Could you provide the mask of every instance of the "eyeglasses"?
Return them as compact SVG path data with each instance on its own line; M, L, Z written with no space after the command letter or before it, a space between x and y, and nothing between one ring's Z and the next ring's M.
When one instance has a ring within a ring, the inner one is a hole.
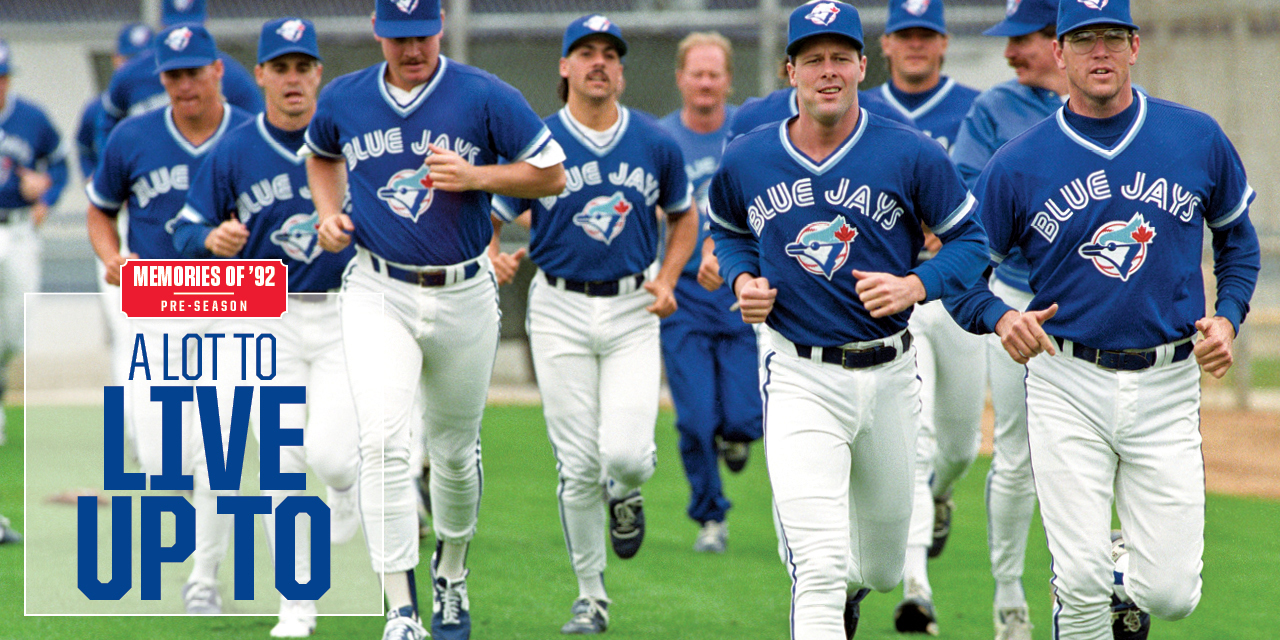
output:
M1086 54L1094 50L1098 41L1102 40L1107 50L1114 52L1122 52L1130 47L1130 32L1124 29L1108 29L1101 31L1077 31L1067 35L1064 39L1074 52L1078 54Z

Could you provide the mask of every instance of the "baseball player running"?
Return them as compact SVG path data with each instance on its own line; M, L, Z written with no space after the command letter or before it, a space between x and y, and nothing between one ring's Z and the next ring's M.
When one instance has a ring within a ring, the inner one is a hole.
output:
M377 0L373 28L386 61L334 80L323 92L306 134L308 179L320 221L320 244L328 251L340 251L354 241L357 256L343 279L342 336L360 431L360 507L374 570L381 574L389 608L383 639L419 640L427 635L419 619L414 570L419 561L415 488L409 460L411 421L424 414L413 411L415 390L421 389L431 470L430 486L436 549L431 562L433 596L431 634L438 640L468 639L471 628L465 561L468 545L475 532L481 487L480 425L498 342L499 317L496 286L486 249L492 237L490 193L524 197L551 197L564 189L563 153L521 94L495 76L439 55L442 21L438 0L422 0L414 4ZM343 211L344 182L351 201L348 212Z
M9 46L0 39L0 247L0 330L0 397L4 393L9 362L23 347L24 293L40 291L40 241L36 232L60 197L67 181L66 155L61 136L41 106L9 93L13 67ZM4 443L5 417L0 410L0 444Z
M949 536L952 513L952 489L976 458L980 447L986 360L983 340L964 331L950 317L939 300L920 305L912 314L908 325L916 339L917 362L921 379L922 420L918 446L913 509L903 581L903 599L894 610L895 627L899 632L938 633L937 623L926 559L940 555ZM919 129L947 149L978 91L941 74L948 43L943 1L889 0L885 34L879 39L890 74L889 81L872 90L866 104L878 104L909 117ZM939 245L935 237L926 230L926 249L920 257L928 260Z
M106 143L107 137L119 122L125 118L168 106L169 100L154 70L156 53L154 46L135 57L114 73L102 98L103 111L97 125L97 146L100 150ZM222 61L224 69L223 86L224 97L230 103L251 113L259 113L264 109L263 100L252 75L234 58L220 51L217 58ZM166 28L178 25L203 24L207 17L206 0L162 0L161 25Z
M605 504L607 498L610 541L619 558L630 558L639 551L645 531L641 485L653 475L656 462L654 435L660 380L659 319L677 311L676 282L697 241L697 215L679 145L651 117L617 103L624 86L623 60L628 48L618 25L601 15L588 15L571 22L563 35L559 93L567 106L544 120L566 151L567 187L556 197L540 199L495 198L495 216L507 222L528 209L531 213L530 257L540 268L530 287L527 328L549 435L557 461L561 520L580 592L562 634L594 634L607 630L610 600L604 587L605 551ZM661 268L655 265L660 239L656 207L661 207L669 222Z
M986 484L986 501L988 516L988 541L995 586L993 613L996 640L1031 640L1031 622L1022 580L1028 533L1036 502L1026 430L1025 367L1009 359L994 334L987 342L988 369L995 420L993 457ZM1004 55L1018 77L995 86L979 95L960 127L951 151L952 159L966 184L973 189L980 173L997 149L1014 137L1060 109L1067 92L1066 73L1055 64L1052 47L1056 36L1057 0L1024 0L1010 5L1005 19L983 33L1009 38ZM1027 278L1027 264L1016 247L996 268L990 283L990 290L1015 310L1026 311L1032 297Z
M956 318L967 328L996 332L1013 360L1027 364L1026 393L1028 435L1036 488L1055 572L1054 637L1066 639L1147 638L1151 614L1170 621L1190 615L1201 596L1205 487L1198 412L1200 368L1218 378L1232 365L1232 343L1247 312L1260 264L1257 239L1247 214L1253 195L1238 155L1218 124L1205 114L1133 91L1129 68L1137 62L1140 42L1126 0L1103 3L1062 0L1058 9L1055 60L1067 73L1069 100L1053 117L1035 125L1000 149L983 170L975 191L996 260L1018 247L1028 261L1032 311L1018 312L979 285L957 301ZM1216 314L1206 317L1200 263L1204 224L1211 232L1217 283ZM1110 539L1113 500L1122 528L1120 545Z
M791 637L822 640L852 637L856 631L859 603L869 590L889 591L901 580L910 515L914 451L919 421L919 385L907 321L914 303L962 291L978 278L985 263L983 231L970 214L973 203L941 146L918 131L869 114L858 106L856 86L865 76L862 29L856 8L838 1L799 6L790 16L788 39L789 74L800 102L799 116L749 133L730 143L710 189L712 229L722 273L734 286L745 322L766 323L772 348L765 356L761 375L765 409L765 448L792 588ZM923 245L922 223L929 225L945 243L935 258L917 266L915 256Z
M231 257L281 259L288 267L290 297L284 318L256 323L251 332L275 334L277 341L275 384L306 386L308 405L281 407L281 428L305 430L305 448L283 448L280 472L305 473L308 464L329 488L329 503L332 510L331 537L336 544L351 539L358 526L355 486L358 458L358 438L341 339L337 297L325 293L339 288L343 269L355 254L354 246L336 254L323 251L317 238L317 218L307 185L304 160L295 152L304 146L305 129L314 113L322 71L314 24L301 18L280 18L266 22L261 29L255 75L266 97L266 112L227 133L196 173L174 232L174 245L187 257ZM316 602L282 599L278 623L271 631L271 637L307 637L316 629ZM304 527L297 527L295 574L299 582L307 582L310 574L309 538ZM274 551L275 516L263 516L270 549ZM266 491L273 499L273 508L286 498L302 491Z
M692 185L699 211L699 247L681 273L675 291L679 311L661 320L661 339L663 358L675 407L682 460L691 491L687 514L701 526L693 547L696 551L724 553L728 536L726 515L732 503L723 494L718 458L722 454L730 471L740 472L748 459L750 442L761 438L761 403L746 401L758 392L756 333L729 309L736 302L731 291L723 285L709 233L707 190L723 151L727 129L736 107L725 104L732 81L732 48L730 42L718 33L694 32L685 37L677 47L676 81L684 106L658 121L678 142L685 158L685 172Z
M90 202L86 221L93 248L106 267L106 282L118 286L121 266L129 257L170 259L182 257L172 244L171 229L185 201L191 179L211 150L227 131L250 119L250 115L224 102L219 89L223 70L212 35L201 25L175 26L158 34L155 60L171 106L123 121L104 146L100 163L86 191ZM196 511L196 545L193 570L182 592L187 613L221 613L221 599L217 589L217 570L230 542L232 517L217 514L216 497L222 492L210 490L201 438L184 438L184 470L197 467L193 500ZM150 400L151 384L141 369L130 369L132 413L140 466L147 475L161 473L161 403ZM134 327L155 355L164 348L164 333L187 334L190 324L161 321L138 321ZM115 224L116 213L126 205L129 212L128 239L129 255L122 254L120 236ZM170 362L181 361L183 343L172 334L168 342ZM183 434L190 434L194 403L184 403ZM222 415L229 415L231 392L228 388L219 394ZM233 385L238 376L218 375L218 385ZM224 448L229 435L229 422L223 421ZM220 358L219 365L232 368L233 358Z

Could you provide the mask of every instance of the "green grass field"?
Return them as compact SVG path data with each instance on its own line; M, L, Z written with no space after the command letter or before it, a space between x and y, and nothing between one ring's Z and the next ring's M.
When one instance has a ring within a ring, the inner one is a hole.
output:
M683 515L688 490L680 466L671 414L663 412L658 429L659 469L645 489L648 531L643 551L630 562L610 557L607 581L614 602L609 636L616 638L742 639L787 639L788 581L778 557L770 515L768 482L758 446L744 474L726 477L727 493L735 502L728 553L720 557L697 554L690 549L697 527ZM539 408L494 406L486 414L484 435L486 484L478 534L471 549L469 587L476 639L556 638L576 592L555 507L555 471ZM1204 598L1192 618L1175 623L1155 622L1153 639L1271 639L1280 625L1273 597L1280 569L1280 503L1211 495L1207 515ZM266 639L275 617L23 617L23 546L9 545L0 550L0 640L17 639ZM944 555L929 565L942 638L990 639L992 583L987 559L982 487L988 461L984 457L959 485L953 535ZM8 409L10 444L0 448L0 511L24 532L22 410ZM1037 640L1050 638L1048 557L1038 519L1034 522L1025 579ZM865 601L858 638L895 638L890 614L901 593L874 594ZM371 616L322 617L315 638L378 638L383 622ZM333 583L370 580L367 561L335 571ZM424 541L419 593L430 593L425 577L431 542ZM259 579L269 569L259 553ZM185 574L169 568L178 584ZM224 599L229 599L230 587L224 580Z

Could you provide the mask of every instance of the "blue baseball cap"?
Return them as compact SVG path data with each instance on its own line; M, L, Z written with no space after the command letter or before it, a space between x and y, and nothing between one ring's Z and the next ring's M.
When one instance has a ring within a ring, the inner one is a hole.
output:
M946 34L942 0L890 0L887 19L884 32L888 34L911 28L925 28L942 34Z
M312 22L301 18L280 18L266 22L262 27L259 40L257 62L260 64L289 53L301 53L320 60L316 31Z
M1115 25L1135 30L1139 28L1133 23L1130 13L1130 0L1061 0L1058 10L1057 25L1057 35L1060 37L1072 31L1095 25Z
M566 28L562 42L562 57L567 57L572 49L582 40L589 36L600 35L612 40L620 56L625 56L627 49L627 42L623 39L620 27L603 15L591 14L580 18L574 21Z
M802 5L790 13L786 52L788 56L794 56L802 40L814 36L828 34L844 36L855 41L858 49L862 51L864 43L862 25L858 12L852 5L834 0L829 0Z
M11 52L7 43L2 39L0 39L0 76L6 76L10 74L11 70Z
M217 58L217 49L213 38L206 28L197 24L184 24L171 27L159 33L155 47L157 68L160 73L168 70L197 68L212 64Z
M381 38L429 37L440 34L442 27L440 0L376 0L374 33Z
M203 24L207 18L206 0L163 0L161 18L161 23L165 28L179 24Z
M116 53L128 59L145 50L150 46L154 33L148 25L141 23L130 23L121 28L117 38Z
M1005 19L983 32L984 35L992 36L1017 37L1030 34L1057 23L1058 11L1058 0L1007 0Z

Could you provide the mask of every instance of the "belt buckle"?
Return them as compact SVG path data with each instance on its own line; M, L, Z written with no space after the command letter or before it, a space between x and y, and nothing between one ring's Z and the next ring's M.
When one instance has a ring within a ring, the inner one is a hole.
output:
M873 353L878 347L858 349L840 349L841 357L841 366L845 369L858 369L867 368L865 364L850 363L851 358L856 358L869 353Z
M421 287L425 287L442 286L447 279L445 270L436 270L434 271L415 271L416 280L416 284Z

